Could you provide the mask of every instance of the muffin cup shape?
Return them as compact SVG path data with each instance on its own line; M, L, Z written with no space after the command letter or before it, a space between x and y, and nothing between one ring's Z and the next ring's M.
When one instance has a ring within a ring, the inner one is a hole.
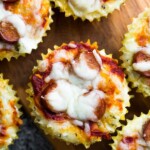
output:
M50 1L54 2L56 7L59 7L61 12L65 12L65 17L72 16L75 18L73 19L81 18L83 21L87 19L88 20L91 22L96 19L97 20L99 21L101 17L107 17L108 14L113 12L115 9L119 9L121 4L122 4L126 1L125 0L113 1L104 1L102 0L101 2L98 0L94 1L88 0L89 1L85 0L78 1L74 0L52 0Z
M50 29L49 25L53 22L52 18L51 17L53 13L51 9L51 6L49 0L19 0L15 2L0 2L0 7L2 15L1 14L0 21L0 25L1 23L0 30L0 60L3 60L5 57L9 62L13 56L17 59L20 56L25 56L25 54L29 54L31 53L33 49L37 49L38 44L42 41L42 37L46 36L46 31ZM14 35L15 32L19 37L20 38L15 41L13 41ZM9 24L6 29L6 24L8 24L9 22ZM14 30L11 30L13 26ZM11 25L12 27L9 26Z
M149 21L150 15L150 9L146 9L145 11L138 16L138 18L134 19L132 24L128 26L128 33L125 34L125 37L123 41L123 46L120 51L123 53L121 57L121 59L123 62L122 67L125 68L125 71L128 77L128 81L131 82L132 82L132 86L133 88L137 87L137 92L143 93L143 94L145 97L150 96L150 79L147 73L149 69L144 67L148 67L148 64L149 60L148 60L149 56L148 52L150 49L149 50L150 40L150 31L149 33L150 28L149 24L150 20ZM142 63L146 63L144 62L148 61L143 67ZM139 65L138 63L139 61Z
M150 119L150 112L147 113L149 114L143 114L142 112L141 116L137 117L138 116L134 116L133 120L127 120L127 125L123 126L121 131L119 131L117 132L117 136L112 137L114 142L112 145L111 144L113 150L122 150L129 149L127 150L140 149L148 149L150 148L149 141L147 137L148 137L149 132L148 130L150 126L149 127Z
M85 43L82 42L78 43L72 41L68 44L63 44L59 47L54 45L54 51L49 49L46 55L42 54L42 60L38 61L38 66L34 67L29 88L26 92L28 93L28 100L30 103L30 107L32 110L31 114L35 117L35 122L39 124L46 134L51 135L52 137L60 139L68 143L71 143L76 145L83 144L87 149L92 144L98 141L100 141L104 138L109 140L112 136L110 134L114 132L116 128L120 126L119 120L124 120L127 112L126 107L130 106L129 99L131 98L128 94L129 89L123 72L119 66L117 60L113 60L112 55L106 55L104 50L99 51L96 42L92 44L88 41Z
M22 123L22 121L20 118L21 114L22 114L19 110L20 106L21 107L18 103L18 98L16 97L16 93L13 89L12 85L9 85L9 81L4 79L3 78L3 74L0 74L0 110L0 129L0 149L4 150L7 149L10 144L12 144L14 139L18 138L17 135L18 130L19 132L19 127Z

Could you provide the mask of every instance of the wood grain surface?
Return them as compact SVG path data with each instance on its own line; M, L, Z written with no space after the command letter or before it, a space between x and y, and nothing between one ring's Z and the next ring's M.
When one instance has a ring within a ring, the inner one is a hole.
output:
M55 15L53 15L54 22L51 26L51 30L48 32L48 36L44 38L43 43L40 43L38 49L33 51L31 55L27 55L26 57L21 57L18 59L12 59L10 63L4 60L0 63L0 72L4 74L4 77L10 79L10 83L14 85L14 89L16 89L20 98L21 102L25 108L28 113L29 111L28 104L26 101L26 97L25 90L29 81L29 76L31 75L33 66L37 65L36 64L36 60L41 58L41 53L46 53L48 48L54 49L53 48L54 45L59 45L64 42L68 42L73 40L76 41L87 41L88 38L92 42L97 41L100 49L106 49L107 54L113 53L113 57L119 59L120 54L118 50L122 47L121 41L123 40L124 35L127 31L127 26L132 22L132 18L137 17L139 13L143 11L146 7L150 7L150 0L127 0L123 6L122 4L120 11L116 10L106 18L102 18L100 22L95 21L91 23L87 21L83 22L79 19L74 21L72 17L65 18L63 13L60 13L58 9L54 9ZM137 94L133 88L130 94L134 95L134 98L131 99L131 106L128 110L130 111L125 117L132 119L134 114L138 115L142 112L147 113L150 108L150 98L145 99L141 94ZM64 149L65 150L84 150L84 146L75 146L71 145L67 146L64 142L62 142L55 140L51 140L51 143L53 143L56 150ZM95 144L90 147L90 150L107 150L112 149L107 145L110 142L104 141Z

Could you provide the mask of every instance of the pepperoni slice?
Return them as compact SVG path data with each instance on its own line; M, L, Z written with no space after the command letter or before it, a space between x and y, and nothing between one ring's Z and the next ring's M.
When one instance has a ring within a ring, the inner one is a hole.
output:
M43 97L44 98L45 96L46 95L56 88L57 87L57 83L56 85L55 81L52 80L49 84L44 90L41 95L41 97ZM55 113L56 113L54 109L53 108L46 99L44 99L42 99L43 103L45 104L46 108Z
M105 99L101 99L97 108L96 109L95 113L96 115L99 119L102 118L105 112L106 108L106 104L104 100Z
M137 63L141 61L150 61L150 55L147 54L141 51L137 52L134 56L133 61L133 63ZM146 71L142 72L138 71L140 74L145 76L146 77L150 77L150 71Z
M143 131L143 137L146 142L150 141L150 120L148 120L144 126Z
M10 3L15 2L19 0L17 0L1 0L4 2L12 2Z
M0 38L5 41L9 43L13 43L18 41L20 37L16 29L11 23L2 21L1 23L0 21Z
M85 52L84 55L86 59L86 61L88 65L91 69L99 70L100 67L94 56L92 52Z
M150 61L150 55L147 54L141 51L137 52L134 56L134 62L139 62L144 60L145 61Z
M92 69L99 70L100 68L100 67L92 52L84 52L80 54L81 55L74 60L76 61L74 62L79 63L80 59L83 60L81 59L85 58L86 63L88 66L89 67Z

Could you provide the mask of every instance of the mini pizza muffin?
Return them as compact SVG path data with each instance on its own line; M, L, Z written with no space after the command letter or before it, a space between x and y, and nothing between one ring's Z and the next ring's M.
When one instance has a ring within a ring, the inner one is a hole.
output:
M126 70L127 76L128 74L128 80L133 83L132 84L133 87L137 87L138 88L137 90L138 92L142 92L144 96L150 96L150 9L146 9L143 13L141 13L137 19L134 19L132 24L128 26L129 31L126 35L125 33L125 38L123 42L123 46L121 50L121 52L124 54L120 57L123 61L123 66Z
M147 115L142 113L140 117L134 117L133 120L128 120L128 121L127 125L122 128L122 131L118 131L118 135L115 137L113 137L114 143L112 145L112 149L115 150L149 150L150 148L150 111Z
M49 0L1 0L0 3L0 55L0 60L4 59L5 58L9 60L13 57L17 58L17 57L21 55L30 54L32 50L32 49L36 49L38 44L42 41L42 37L46 35L46 30L50 29L49 28L49 24L52 22L51 15L52 15L51 8Z
M89 21L93 21L95 19L100 20L101 17L107 17L108 14L112 12L116 9L119 9L121 4L125 2L125 0L50 0L53 1L55 3L56 7L59 7L62 12L65 12L65 16L67 17L72 15L75 19L79 17L80 18L83 20L88 19Z
M19 127L22 123L22 121L20 118L21 113L19 111L20 106L18 103L18 98L14 95L16 95L16 93L8 83L8 80L4 80L2 74L0 74L0 149L3 150L7 149L8 147L8 145L12 144L13 140L17 138L17 134L16 134L19 129Z
M54 51L49 50L47 55L43 55L43 60L38 61L38 66L34 68L31 78L31 82L27 91L29 95L28 99L30 102L30 106L32 109L32 114L36 117L35 121L44 129L46 133L63 140L68 143L79 144L83 144L87 148L93 143L99 141L103 138L106 139L110 139L110 133L115 131L116 127L120 126L119 119L124 120L124 116L127 112L126 107L129 106L129 97L128 92L129 90L126 82L124 73L118 65L117 61L113 59L111 55L106 55L104 50L99 51L96 43L92 44L88 41L87 43L79 42L81 43L71 42L68 44L63 44L59 47L56 46Z

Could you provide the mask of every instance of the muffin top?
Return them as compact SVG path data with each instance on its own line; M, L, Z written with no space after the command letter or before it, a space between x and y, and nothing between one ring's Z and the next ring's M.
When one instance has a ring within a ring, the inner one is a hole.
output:
M50 4L48 0L18 0L16 1L0 1L0 10L1 8L0 17L0 60L4 59L2 58L6 58L9 60L13 57L17 57L20 55L26 54L26 53L30 54L32 50L37 48L38 43L40 43L44 35L46 30L49 29L49 23L52 22L51 19L51 8Z
M150 51L150 9L147 9L139 15L138 18L134 19L132 24L128 26L128 33L125 34L125 37L123 41L123 47L121 48L121 52L124 54L120 57L123 61L123 65L122 65L126 70L126 72L128 76L128 80L131 82L132 82L133 87L137 87L137 91L143 93L144 96L150 96Z
M65 14L67 17L72 15L75 19L79 17L80 18L83 20L88 19L86 20L93 21L95 19L100 20L101 17L107 17L108 14L113 12L115 9L119 9L120 5L124 2L126 1L124 0L79 0L81 1L73 0L50 0L54 2L56 6L60 8L61 11L65 12Z
M17 134L16 134L19 129L19 127L22 123L22 121L20 118L21 113L19 111L20 106L19 106L18 102L18 98L14 95L16 95L16 93L8 83L8 80L4 80L2 74L0 74L0 149L4 149L4 150L8 148L8 145L12 144L13 140L17 138Z
M127 111L125 107L129 106L129 102L128 87L126 83L125 76L123 72L119 66L116 60L112 59L111 55L106 55L104 50L98 52L96 43L93 44L80 42L80 43L71 42L68 44L64 44L53 51L49 51L47 55L43 56L43 60L38 62L38 66L34 68L34 72L31 78L31 87L32 91L28 92L33 98L33 100L29 99L31 103L36 106L36 110L41 121L43 117L43 119L49 122L55 122L58 126L67 123L68 127L72 127L71 134L77 134L85 140L83 141L89 142L87 145L93 141L99 140L103 137L109 140L110 136L110 133L114 132L116 127L120 125L119 122L120 119L124 119L124 116ZM87 144L81 141L80 140L80 143ZM76 133L75 133L74 129L77 129ZM68 134L65 130L64 134Z
M141 149L148 150L150 147L150 112L147 114L141 114L141 116L137 117L138 116L134 116L133 120L128 120L128 121L127 125L123 126L122 130L120 131L118 131L118 133L116 137L113 137L114 143L112 144L112 148L115 150L126 150L124 149L133 150Z

